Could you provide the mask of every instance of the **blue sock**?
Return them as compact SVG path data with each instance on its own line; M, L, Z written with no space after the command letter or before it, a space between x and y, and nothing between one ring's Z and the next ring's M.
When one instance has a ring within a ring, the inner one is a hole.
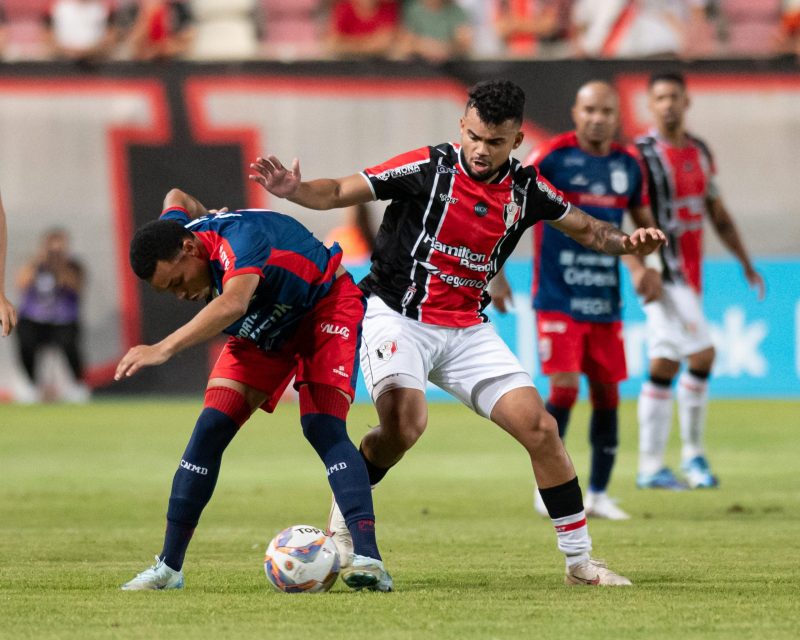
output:
M592 448L591 466L589 487L592 492L603 492L607 488L615 461L618 442L618 412L616 408L610 409L601 409L593 408L590 423L590 441Z
M558 407L552 404L548 401L545 405L546 410L554 417L557 423L560 438L563 440L566 434L566 433L571 411L571 407Z
M336 501L344 517L352 537L355 553L380 560L375 534L374 515L370 485L363 459L347 434L344 420L324 413L306 413L300 417L304 435L316 451L327 469L328 479Z
M214 408L206 408L201 412L178 469L174 476L167 514L167 527L163 548L160 556L167 566L177 571L182 568L184 557L193 533L202 512L213 493L218 476L223 452L238 431L238 425L226 414Z

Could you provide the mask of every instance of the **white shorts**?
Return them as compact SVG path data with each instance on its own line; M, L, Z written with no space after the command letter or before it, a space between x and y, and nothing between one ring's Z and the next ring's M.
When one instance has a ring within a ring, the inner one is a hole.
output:
M703 312L701 297L687 285L682 283L664 283L662 297L658 300L644 305L647 323L648 358L663 358L679 362L688 356L705 350L713 346L707 321Z
M427 324L408 318L392 310L377 295L371 295L368 300L367 312L364 320L360 356L365 383L374 402L386 390L392 387L390 377L397 377L399 387L419 389L424 392L428 380L452 395L483 417L489 417L494 404L507 392L519 387L534 387L533 382L516 357L490 324L480 324L465 328L453 328Z

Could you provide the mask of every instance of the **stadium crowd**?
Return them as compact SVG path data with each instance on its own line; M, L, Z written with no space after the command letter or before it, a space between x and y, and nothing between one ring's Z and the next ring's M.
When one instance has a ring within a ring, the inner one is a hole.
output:
M665 57L670 58L800 56L800 0L541 0L0 0L0 60L69 60L81 62L114 59L148 61L176 58L199 60L249 59L315 59L338 58L421 59L435 64L458 58L513 58L517 59Z

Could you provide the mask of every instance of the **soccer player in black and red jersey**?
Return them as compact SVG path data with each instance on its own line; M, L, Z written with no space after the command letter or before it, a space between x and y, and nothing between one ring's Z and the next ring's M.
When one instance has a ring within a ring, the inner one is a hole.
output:
M664 463L664 455L672 419L672 383L684 360L688 368L679 376L677 395L682 445L682 469L689 488L712 488L719 484L706 459L703 441L708 395L708 381L715 355L701 300L701 273L704 217L708 217L721 240L741 264L748 283L758 291L759 299L764 295L764 279L754 268L733 221L720 196L713 158L706 144L686 131L685 116L689 104L685 80L680 74L667 73L651 76L648 88L649 107L656 127L636 143L648 169L650 198L657 225L668 233L669 245L661 248L663 297L645 305L650 366L649 379L642 385L638 406L640 433L638 487L681 490L685 486Z
M472 87L460 125L461 143L446 143L410 151L360 173L343 178L301 181L298 159L287 170L276 157L259 158L253 165L253 179L273 194L312 209L331 209L379 199L390 200L378 233L370 274L359 285L369 297L361 348L361 366L381 422L363 438L360 448L374 486L414 443L427 428L426 382L430 380L515 437L529 453L537 482L556 530L559 549L565 554L567 584L626 585L631 582L590 557L591 546L580 489L573 465L559 438L555 420L548 414L528 374L482 314L489 301L486 286L508 257L526 229L543 219L583 244L611 254L648 254L661 245L665 238L661 230L639 228L630 236L572 206L532 167L524 167L509 154L520 145L525 92L509 81L488 81ZM335 504L329 525L346 563L350 546Z

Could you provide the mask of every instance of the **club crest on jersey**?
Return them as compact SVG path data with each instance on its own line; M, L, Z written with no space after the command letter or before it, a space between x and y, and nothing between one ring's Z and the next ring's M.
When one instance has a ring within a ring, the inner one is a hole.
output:
M377 357L381 360L387 361L396 353L397 349L397 345L396 341L384 341L376 350Z
M489 208L488 204L483 202L479 202L474 205L474 213L479 217L484 217L488 214Z
M520 218L521 208L518 204L513 201L505 204L503 213L504 221L506 228L509 228L518 222Z
M625 193L629 187L629 181L627 173L624 169L615 167L610 171L610 180L612 189L619 194Z

